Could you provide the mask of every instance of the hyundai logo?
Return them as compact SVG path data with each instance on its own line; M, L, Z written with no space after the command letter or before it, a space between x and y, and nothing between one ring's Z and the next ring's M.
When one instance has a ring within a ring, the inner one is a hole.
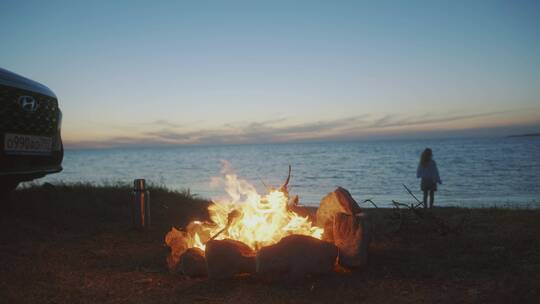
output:
M18 102L21 107L24 111L30 112L34 112L36 111L38 107L38 103L37 102L33 97L29 96L21 96L18 98Z

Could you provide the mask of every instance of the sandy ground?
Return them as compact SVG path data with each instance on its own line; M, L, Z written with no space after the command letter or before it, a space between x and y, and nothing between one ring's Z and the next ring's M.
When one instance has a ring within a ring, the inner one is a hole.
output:
M56 187L35 187L14 192L11 203L2 202L0 234L0 303L7 303L297 303L483 303L537 303L540 296L540 210L471 209L438 208L434 214L456 228L466 216L461 233L441 235L432 221L407 220L399 232L395 232L397 222L389 209L370 209L366 211L372 217L373 229L369 266L361 270L308 278L294 282L269 282L247 276L221 281L189 278L168 272L165 265L166 250L162 236L173 226L181 227L190 220L205 217L206 202L162 189L152 189L153 217L154 225L151 231L140 232L130 229L130 189L117 186L96 188L80 185Z

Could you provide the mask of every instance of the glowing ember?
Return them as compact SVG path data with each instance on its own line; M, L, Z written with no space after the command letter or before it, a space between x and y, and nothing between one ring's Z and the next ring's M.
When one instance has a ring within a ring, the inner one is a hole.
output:
M270 189L266 195L261 196L251 184L244 180L238 178L235 174L224 171L225 176L217 181L224 183L228 198L217 200L208 208L212 223L196 221L190 223L186 229L187 247L196 247L204 250L206 242L211 238L220 239L231 239L240 241L257 250L264 246L274 244L284 237L293 234L307 235L320 239L323 233L323 229L312 225L311 221L306 217L300 216L288 208L289 199L286 184L278 189Z

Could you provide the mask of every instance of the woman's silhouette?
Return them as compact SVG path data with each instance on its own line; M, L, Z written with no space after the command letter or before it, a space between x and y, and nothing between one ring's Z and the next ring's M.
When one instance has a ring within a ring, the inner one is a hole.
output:
M442 184L436 163L433 159L433 154L431 148L426 148L421 155L420 160L417 171L417 178L421 178L421 189L424 193L423 200L424 208L428 208L427 202L427 198L429 194L429 208L432 208L434 203L434 193L437 189L437 183Z

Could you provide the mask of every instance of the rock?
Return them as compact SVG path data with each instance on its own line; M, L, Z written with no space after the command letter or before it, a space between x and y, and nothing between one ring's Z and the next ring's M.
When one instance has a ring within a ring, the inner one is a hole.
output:
M316 226L324 228L323 240L332 241L333 239L333 235L332 231L334 218L337 213L344 213L350 215L354 215L362 212L362 211L358 204L352 197L348 190L341 187L339 187L332 192L326 195L321 201L316 214Z
M180 270L179 266L180 259L182 255L189 247L189 235L185 232L179 230L173 227L165 236L165 242L168 247L170 247L170 252L167 258L167 263L168 267L171 272L176 272Z
M355 268L365 266L367 262L369 239L369 225L368 218L365 213L353 215L343 213L339 213L335 215L333 226L333 236L334 244L338 247L339 251L338 262L341 266L349 268Z
M304 277L309 274L327 273L333 271L335 265L338 252L337 247L332 244L309 236L301 235L291 235L282 239L276 244L264 247L260 249L257 255L257 274L273 278L277 277L282 278L299 278Z
M207 268L206 259L204 253L205 252L198 248L188 248L182 255L180 259L180 269L182 272L184 274L191 277L201 277L207 275Z
M205 253L209 278L229 278L239 274L255 272L255 257L256 253L247 245L241 242L229 239L223 240L212 240L207 243Z

